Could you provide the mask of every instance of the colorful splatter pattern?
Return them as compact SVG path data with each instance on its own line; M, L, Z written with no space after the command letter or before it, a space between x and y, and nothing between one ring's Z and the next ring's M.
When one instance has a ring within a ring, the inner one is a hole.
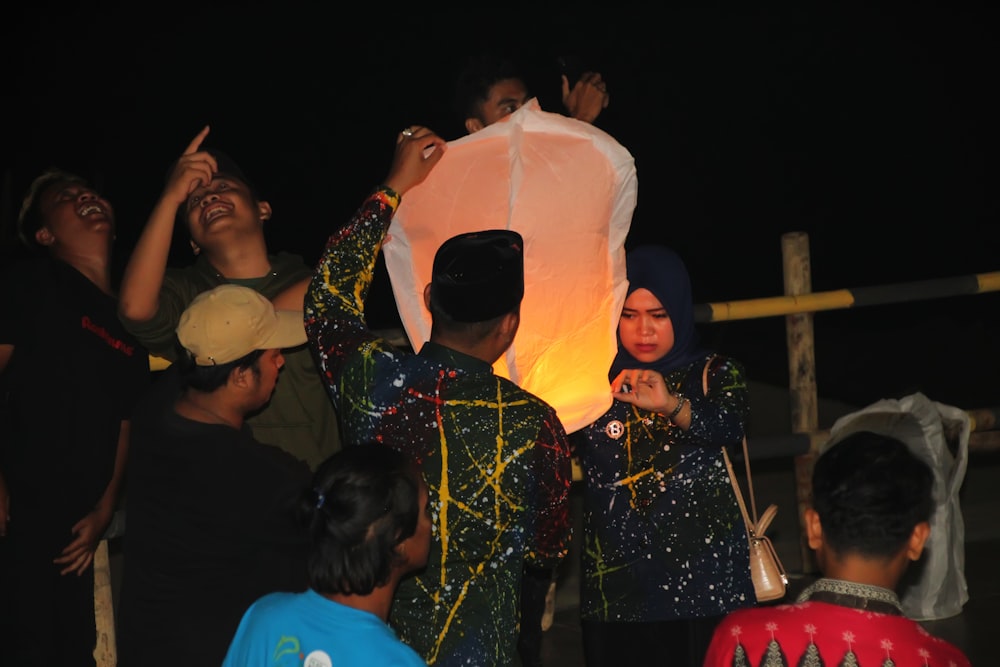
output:
M514 662L522 563L554 568L566 554L570 535L568 500L571 477L570 452L566 434L552 407L496 374L488 363L427 342L417 355L393 347L366 328L364 308L378 253L397 202L378 190L362 206L351 222L330 238L306 299L305 320L311 346L342 421L344 444L377 441L406 452L421 465L430 490L435 525L427 570L404 581L397 592L389 623L431 665L506 665Z
M581 619L609 622L647 622L717 615L754 604L746 532L721 453L722 444L734 452L741 445L749 409L748 391L741 365L728 357L709 355L666 375L667 386L691 400L692 422L688 432L672 424L666 417L619 401L574 438L585 477L584 506L584 541L582 547ZM702 388L705 364L709 363L707 395Z

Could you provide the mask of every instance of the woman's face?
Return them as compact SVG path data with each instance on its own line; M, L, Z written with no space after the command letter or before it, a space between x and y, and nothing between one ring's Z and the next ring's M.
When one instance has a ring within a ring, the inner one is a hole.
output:
M625 300L618 328L621 344L636 360L646 363L655 362L667 354L674 346L674 331L670 317L663 305L650 291L640 287L630 294Z

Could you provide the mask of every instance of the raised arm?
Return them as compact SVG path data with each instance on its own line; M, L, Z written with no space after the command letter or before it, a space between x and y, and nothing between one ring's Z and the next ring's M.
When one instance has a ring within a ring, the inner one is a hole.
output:
M208 153L197 150L208 134L210 129L207 125L191 142L175 165L161 194L131 254L124 272L119 295L119 313L123 319L136 322L144 322L153 318L159 307L159 295L167 265L178 207L186 202L188 195L202 183L209 183L217 169L216 160Z
M573 118L592 124L609 103L610 97L600 74L595 72L585 72L571 89L569 81L565 75L562 76L562 99L568 115Z
M405 193L424 180L443 155L446 148L446 142L427 128L413 126L398 135L392 164L381 186L364 201L352 220L329 238L305 299L306 320L315 323L319 320L341 318L363 320L364 303L377 255L390 220ZM354 283L358 277L367 281L362 286Z
M361 341L373 338L365 323L364 308L378 254L390 222L403 194L422 181L441 158L446 148L445 141L426 128L411 127L398 134L393 162L386 179L362 204L350 222L330 236L313 276L304 304L305 327L323 379L335 401L339 401L337 385L342 363L347 351L355 348Z
M311 277L306 276L298 282L291 285L278 294L274 296L271 300L275 308L279 310L302 310L305 297L311 282Z

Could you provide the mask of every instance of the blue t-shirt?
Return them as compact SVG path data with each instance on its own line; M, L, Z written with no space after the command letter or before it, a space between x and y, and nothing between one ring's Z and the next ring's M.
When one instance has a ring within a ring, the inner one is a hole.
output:
M311 589L303 593L272 593L259 598L244 614L227 653L222 667L369 667L373 665L392 667L427 667L415 651L400 641L392 629L376 616L368 612L348 607L325 598Z

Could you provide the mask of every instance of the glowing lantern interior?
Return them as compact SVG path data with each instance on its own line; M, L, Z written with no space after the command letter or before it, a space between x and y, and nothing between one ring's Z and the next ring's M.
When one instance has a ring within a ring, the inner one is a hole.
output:
M517 230L525 239L525 296L522 304L520 329L509 352L494 365L495 372L514 381L553 405L568 432L576 431L603 413L611 404L607 372L616 352L616 328L626 289L624 244L635 206L637 185L633 158L619 143L598 128L557 114L542 112L534 99L507 119L449 144L447 152L425 182L405 195L392 223L383 249L392 288L403 326L414 350L418 350L430 335L430 316L423 305L423 288L429 282L434 253L441 243L457 233L498 228Z

